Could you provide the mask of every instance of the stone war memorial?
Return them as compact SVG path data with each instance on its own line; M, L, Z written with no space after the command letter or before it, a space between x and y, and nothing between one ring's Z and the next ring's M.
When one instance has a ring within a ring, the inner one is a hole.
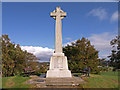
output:
M56 7L56 8L57 9L50 13L51 17L52 17L56 20L55 23L56 21L55 26L55 53L54 51L53 55L50 60L50 66L48 71L47 72L46 76L46 80L45 82L47 86L61 86L59 85L64 86L68 86L77 85L75 86L79 85L79 84L84 82L81 78L75 77L73 77L70 70L68 70L68 63L67 58L64 54L62 50L62 29L61 31L62 25L61 20L65 17L67 16L66 12L63 11L63 9L62 11L60 7Z
M60 87L58 86L62 87L66 86L70 87L74 86L79 87L80 82L81 83L84 83L84 80L80 79L82 78L72 76L71 72L68 68L68 63L67 58L64 54L62 50L62 29L61 31L62 26L61 19L63 19L67 15L65 11L64 13L63 9L62 11L60 7L56 7L56 11L55 9L50 15L52 15L50 16L54 18L56 23L55 24L55 53L54 51L53 56L51 56L49 69L46 74L46 78L35 78L30 81L30 83L36 84L36 86L41 88L42 87L51 87L49 88L53 87L51 88L56 87Z
M46 78L47 76L47 78L51 77L49 78L60 77L72 77L71 72L72 71L68 70L68 65L67 58L62 51L62 32L61 28L62 30L62 26L61 19L63 19L67 15L65 11L64 13L63 9L62 11L60 7L56 7L56 8L57 9L50 13L51 17L52 17L56 20L55 29L55 53L53 53L53 57L52 55L50 62L50 67L48 71L47 72Z
M1 56L1 73L0 77L1 83L0 82L1 89L33 89L38 89L42 90L46 89L55 90L61 90L98 89L98 88L105 89L117 89L120 83L118 80L120 70L120 66L118 61L120 58L120 47L119 49L120 42L118 42L120 38L116 32L118 24L118 2L112 3L107 3L99 2L101 3L87 2L77 2L79 1L73 2L70 1L66 2L62 1L54 2L47 1L38 3L38 0L36 2L26 3L11 3L1 4L3 9L3 17L4 26L3 34L1 31L1 38L0 36L1 44L0 48L1 52L0 54ZM14 8L10 6L14 6Z

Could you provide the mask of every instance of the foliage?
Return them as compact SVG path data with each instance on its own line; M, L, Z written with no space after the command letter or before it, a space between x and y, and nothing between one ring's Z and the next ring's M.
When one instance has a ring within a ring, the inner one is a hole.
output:
M35 58L36 60L36 57L31 53L29 53L26 51L21 50L21 48L19 44L15 45L15 44L11 42L8 36L9 35L2 35L2 75L5 76L11 76L18 75L24 72L23 71L24 68L29 66L33 68L34 70L35 68L34 64L31 64L31 61L32 63Z
M116 38L112 40L111 40L110 44L111 44L113 48L114 49L110 51L113 53L109 56L108 56L110 59L110 66L113 66L115 70L116 69L120 69L120 36L116 36ZM115 49L116 47L117 45L117 49Z
M82 69L83 71L85 67L90 67L92 73L99 73L100 71L101 70L97 67L100 65L100 59L98 59L98 51L94 48L93 44L92 46L90 42L87 38L86 40L84 37L80 40L80 39L75 42L70 43L73 45L68 45L63 48L63 50L68 59L69 67L72 72L77 72L79 73Z
M102 70L100 71L108 71L108 67L102 67Z
M49 63L45 62L41 63L38 64L39 71L37 71L43 74L45 74L49 68Z

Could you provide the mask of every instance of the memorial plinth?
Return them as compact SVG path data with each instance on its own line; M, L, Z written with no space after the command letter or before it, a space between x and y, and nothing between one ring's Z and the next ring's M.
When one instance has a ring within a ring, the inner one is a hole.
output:
M61 18L62 20L65 16L66 18L66 12L62 12L64 11L59 8L61 7L56 7L56 11L55 9L52 13L51 11L51 17L52 17L56 20L55 31L55 53L53 53L53 55L50 60L50 67L48 71L47 70L47 74L46 77L49 78L60 77L58 78L63 77L61 78L66 77L72 77L71 73L72 72L68 70L68 65L67 58L62 51L62 38L61 23Z
M71 77L71 71L68 70L68 68L67 57L65 56L52 56L50 62L50 70L47 71L47 77Z

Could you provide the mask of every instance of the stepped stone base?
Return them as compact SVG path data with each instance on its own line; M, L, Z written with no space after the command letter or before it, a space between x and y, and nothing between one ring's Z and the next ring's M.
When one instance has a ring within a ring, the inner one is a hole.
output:
M46 85L49 86L77 86L81 83L85 83L84 82L81 78L78 78L74 77L76 78L73 77L71 78L46 78Z
M73 88L78 87L76 88L81 88L83 87L79 85L82 83L87 83L79 77L64 78L47 78L35 77L31 79L26 82L26 84L30 84L34 85L35 89L36 87L39 88Z

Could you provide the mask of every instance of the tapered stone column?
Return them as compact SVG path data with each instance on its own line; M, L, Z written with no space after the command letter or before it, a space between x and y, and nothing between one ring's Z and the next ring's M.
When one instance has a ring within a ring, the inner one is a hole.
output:
M55 30L56 28L55 35L55 53L62 53L62 38L61 25L61 18L59 13L56 17L56 25ZM57 8L59 12L60 12L58 8Z
M55 53L53 53L53 57L52 55L50 62L50 67L48 71L47 72L47 76L46 74L47 78L50 77L71 77L71 71L68 70L68 65L67 58L62 51L62 32L61 27L62 29L61 22L61 18L62 20L65 16L66 18L66 12L64 12L59 8L61 7L56 7L56 11L55 9L52 13L51 11L51 17L52 17L56 20L55 29Z

